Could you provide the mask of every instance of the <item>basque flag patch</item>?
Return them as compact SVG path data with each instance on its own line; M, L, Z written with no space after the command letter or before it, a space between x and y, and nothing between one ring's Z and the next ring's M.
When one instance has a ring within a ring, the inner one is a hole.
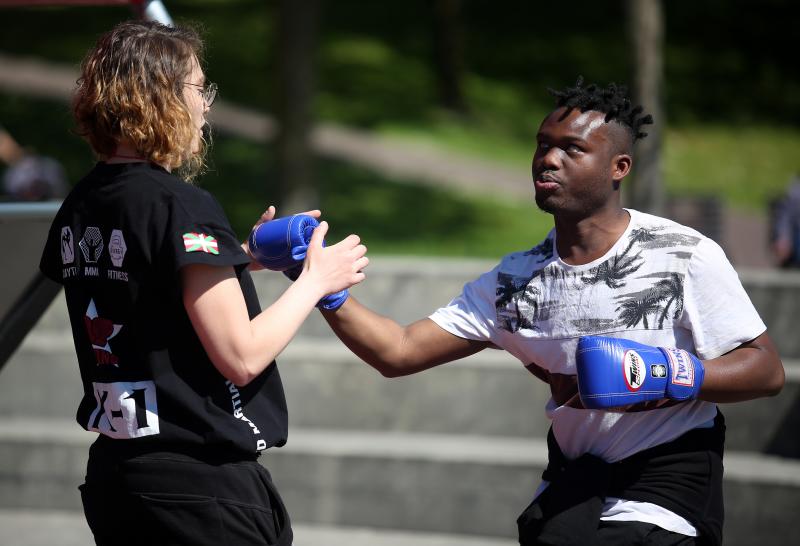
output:
M182 234L185 250L187 252L195 252L200 251L216 255L219 255L218 243L215 237L201 233L190 232Z

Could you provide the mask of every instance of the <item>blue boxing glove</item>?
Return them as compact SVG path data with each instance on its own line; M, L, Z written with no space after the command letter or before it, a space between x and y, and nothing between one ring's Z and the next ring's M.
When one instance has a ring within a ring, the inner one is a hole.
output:
M275 271L281 271L293 281L297 279L302 271L302 267L313 232L319 223L314 217L300 214L275 219L258 225L251 232L248 238L248 246L253 257L265 268ZM342 305L349 295L348 289L326 295L318 302L317 307L330 310L336 309Z
M578 388L583 406L589 409L602 409L661 399L689 400L698 396L704 377L703 363L694 355L684 350L675 348L654 347L624 339L595 336L580 337L577 348L576 359Z
M285 271L302 265L313 231L320 223L311 216L298 214L276 219L258 225L251 232L248 239L248 246L251 253L262 266L273 271Z

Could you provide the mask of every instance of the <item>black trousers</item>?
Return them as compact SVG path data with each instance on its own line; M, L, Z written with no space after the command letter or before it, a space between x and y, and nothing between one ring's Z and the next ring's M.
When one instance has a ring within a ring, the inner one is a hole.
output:
M655 525L642 522L601 521L596 534L596 540L593 546L695 546L699 544L697 538L665 530Z
M724 515L722 488L724 432L725 427L723 415L719 411L713 428L691 430L673 441L650 448L615 463L606 463L597 457L587 454L569 461L560 449L551 430L548 436L548 466L542 477L551 484L523 512L517 520L520 545L525 546L551 545L572 546L645 544L650 545L685 544L679 534L672 538L664 536L662 542L652 538L645 540L646 534L664 535L655 528L642 535L642 527L628 522L600 522L604 499L608 496L656 504L681 516L694 525L700 536L687 544L718 546L722 543L722 526ZM638 534L625 540L606 538L612 531Z
M265 545L291 546L292 532L287 512L267 470L256 461L211 462L180 453L150 453L127 457L105 452L95 445L90 453L85 482L80 488L86 518L98 546L151 545L216 546L230 544L246 546Z

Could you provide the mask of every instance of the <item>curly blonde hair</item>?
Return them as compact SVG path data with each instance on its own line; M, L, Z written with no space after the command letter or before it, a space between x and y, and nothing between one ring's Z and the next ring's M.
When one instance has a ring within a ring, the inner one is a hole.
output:
M193 62L202 63L203 43L195 29L168 27L154 22L131 21L121 23L100 38L83 60L72 107L78 134L85 138L98 156L103 160L113 155L121 139L130 142L145 159L179 171L188 182L202 170L207 146L205 138L201 139L199 153L191 149L196 129L183 95L184 84L192 70Z

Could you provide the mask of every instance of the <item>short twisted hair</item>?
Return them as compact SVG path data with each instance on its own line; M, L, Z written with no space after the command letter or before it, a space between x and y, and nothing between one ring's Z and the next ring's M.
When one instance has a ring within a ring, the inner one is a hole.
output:
M191 72L193 61L202 62L203 44L197 32L190 28L172 28L154 22L130 21L121 23L101 37L83 60L72 107L78 134L85 138L99 157L107 158L113 154L122 139L128 140L145 159L173 168L178 168L188 181L202 169L206 146L204 139L199 153L193 153L192 144L196 129L183 96L183 86Z
M582 88L583 78L579 77L574 87L568 87L561 91L548 89L550 93L556 97L556 106L566 108L565 117L573 109L578 108L582 113L591 110L606 114L605 121L615 120L627 128L633 141L646 137L647 133L641 132L641 126L654 123L650 114L643 115L643 109L642 105L633 106L627 95L628 91L626 86L619 86L613 83L609 84L607 88L600 88L594 83Z

